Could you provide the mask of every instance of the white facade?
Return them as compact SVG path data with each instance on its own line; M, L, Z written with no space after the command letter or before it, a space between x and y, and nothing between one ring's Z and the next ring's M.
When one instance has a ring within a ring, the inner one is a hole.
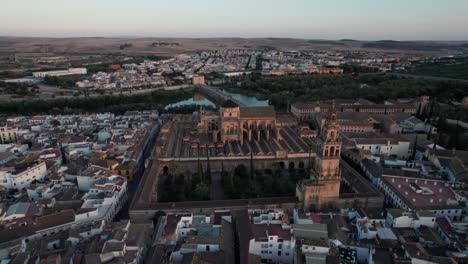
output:
M295 243L294 239L288 240L281 240L278 236L268 236L268 241L256 241L255 239L251 239L249 243L249 253L260 256L263 259L267 261L267 263L292 263L294 256Z
M305 254L311 253L314 254L328 254L330 248L328 247L319 246L311 245L302 245L301 248L302 253Z
M33 72L33 77L38 78L43 78L47 76L56 76L75 75L80 75L87 74L87 69L85 68L70 68L67 70L47 71L37 72Z
M397 228L418 228L421 226L426 226L432 228L434 227L435 221L435 216L419 216L411 212L403 212L401 216L392 216L390 212L389 214L388 212L386 222L390 227Z
M380 155L382 154L386 156L391 156L393 155L399 158L405 159L406 158L410 156L410 142L408 141L400 141L399 140L397 144L392 143L389 141L386 143L361 143L357 143L356 146L359 149L368 151L373 155Z
M37 180L42 180L47 174L47 170L45 162L41 162L25 170L17 173L13 170L9 170L9 168L5 168L0 171L0 185L8 189L15 189L20 190L29 187L32 181Z
M127 183L126 179L120 176L110 176L105 183L96 183L97 179L95 179L90 187L88 192L83 198L84 202L81 208L95 208L97 213L89 216L90 217L83 218L83 221L90 221L94 215L95 219L93 220L103 220L107 222L111 222L117 213L118 213L125 202L127 197ZM104 194L104 198L99 197L99 194ZM97 177L101 179L103 178Z

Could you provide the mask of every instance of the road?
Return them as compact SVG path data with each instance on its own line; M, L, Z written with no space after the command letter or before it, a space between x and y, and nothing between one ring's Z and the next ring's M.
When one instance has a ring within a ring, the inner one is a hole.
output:
M128 182L127 189L127 199L124 205L116 216L116 220L129 219L129 209L133 199L134 199L136 193L145 173L149 173L153 166L150 166L146 169L144 165L137 170L136 174L132 182ZM155 132L152 137L148 142L144 149L143 160L145 160L153 156L154 147L158 136L160 131L160 126L158 125Z

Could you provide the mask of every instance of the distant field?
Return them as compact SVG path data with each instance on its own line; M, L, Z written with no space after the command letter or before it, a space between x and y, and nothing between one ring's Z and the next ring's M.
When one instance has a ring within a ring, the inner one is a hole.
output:
M99 38L95 37L85 38L41 38L19 37L0 37L0 53L7 53L18 52L43 54L48 53L67 53L71 54L98 53L122 53L126 54L147 53L162 55L171 55L202 50L237 49L260 49L265 46L281 50L310 51L327 49L336 50L390 50L394 52L418 52L435 53L445 50L468 50L468 42L420 42L378 41L374 42L354 40L314 40L287 38Z
M462 50L467 48L466 43L454 43L450 44L446 43L430 42L418 42L396 41L377 41L375 42L364 43L362 46L364 48L382 49L389 50L395 50L418 51L423 51L432 52L441 51L447 49L457 50L458 49Z

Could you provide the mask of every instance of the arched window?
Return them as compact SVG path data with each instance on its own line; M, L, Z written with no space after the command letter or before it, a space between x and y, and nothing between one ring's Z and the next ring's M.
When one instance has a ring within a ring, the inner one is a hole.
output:
M330 149L330 156L334 156L335 154L335 147L332 146Z
M303 169L305 166L304 162L300 161L302 162L299 162L299 165L298 165L300 169Z

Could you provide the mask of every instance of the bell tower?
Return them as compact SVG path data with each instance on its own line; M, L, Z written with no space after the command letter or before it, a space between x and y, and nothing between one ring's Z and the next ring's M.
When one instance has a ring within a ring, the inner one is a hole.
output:
M310 179L300 182L297 186L296 193L300 201L303 201L304 208L309 209L312 203L319 208L325 204L331 203L339 198L341 175L340 165L341 141L338 133L339 131L339 126L337 123L337 118L334 100L333 102L327 118L321 130L320 135L317 141L317 156L314 163L310 170Z
M311 171L311 177L315 177L318 182L336 179L340 180L341 174L339 166L341 149L341 140L338 133L339 131L339 126L337 123L337 118L334 101L333 103L329 115L324 124L321 131L318 143L318 147L319 153L317 153L317 157L315 167L311 168L315 171Z

